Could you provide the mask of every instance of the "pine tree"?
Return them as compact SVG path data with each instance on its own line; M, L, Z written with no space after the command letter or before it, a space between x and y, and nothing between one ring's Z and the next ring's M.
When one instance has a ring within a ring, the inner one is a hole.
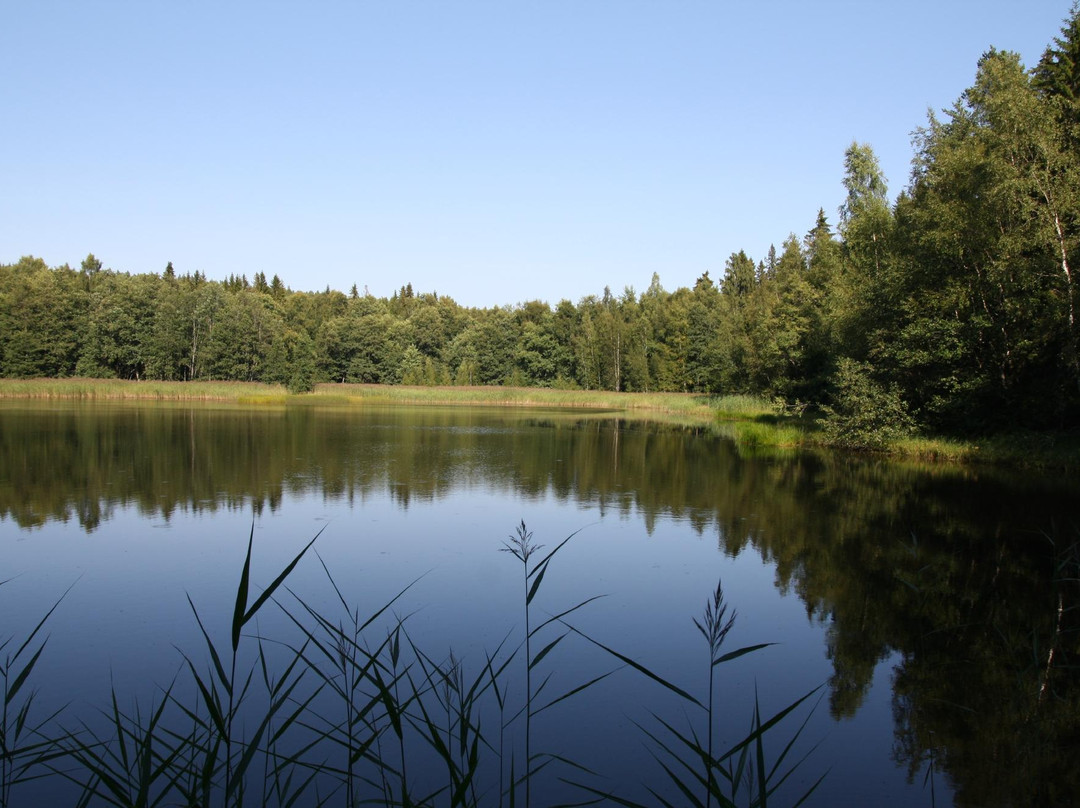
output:
M1053 44L1046 49L1039 63L1032 72L1034 87L1047 97L1058 96L1074 104L1080 99L1080 5L1074 3L1069 16L1063 23L1060 37L1055 37Z

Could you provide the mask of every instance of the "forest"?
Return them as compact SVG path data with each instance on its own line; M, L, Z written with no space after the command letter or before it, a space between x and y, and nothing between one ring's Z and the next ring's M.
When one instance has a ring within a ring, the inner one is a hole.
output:
M49 265L32 255L0 268L0 376L263 381L302 391L324 382L430 385L507 385L616 390L759 394L833 413L869 412L881 433L983 434L1011 430L1071 430L1080 422L1080 329L1073 255L1080 249L1080 11L1075 8L1036 66L1029 70L1015 53L991 49L978 61L973 85L915 132L910 181L893 202L871 145L853 142L844 153L845 200L833 220L822 209L806 235L791 234L759 260L737 250L713 278L707 271L691 287L667 291L656 274L644 292L628 288L554 305L539 300L495 308L464 308L447 295L416 290L407 282L388 299L357 290L292 291L280 277L241 271L220 282L167 265L160 273L112 271L91 253L78 268Z

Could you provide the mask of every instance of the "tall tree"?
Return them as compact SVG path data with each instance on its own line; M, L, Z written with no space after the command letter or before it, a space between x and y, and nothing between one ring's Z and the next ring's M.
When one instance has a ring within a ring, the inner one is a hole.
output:
M1080 102L1080 5L1074 4L1062 27L1060 36L1054 38L1053 43L1047 47L1038 64L1032 72L1034 87L1047 96L1057 97L1067 102L1070 115L1075 123L1076 104Z
M1077 153L1061 147L1060 130L1049 104L1041 97L1015 54L990 51L980 60L975 84L964 93L943 122L933 118L918 137L919 150L910 199L903 199L903 239L910 263L903 325L892 344L893 356L908 376L907 385L927 413L958 427L972 410L993 421L1035 425L1063 419L1076 408L1078 383L1076 301L1072 257L1077 245Z
M718 392L722 386L718 343L722 313L721 294L706 270L696 281L688 302L687 318L686 375L692 390L702 392ZM734 289L736 295L742 295L754 285L754 263L741 252L729 259L724 281L725 297L730 289Z
M838 348L845 355L860 359L866 358L869 352L868 338L892 302L884 295L886 277L889 269L893 216L888 200L888 187L875 154L870 146L853 142L845 152L843 185L848 194L840 208L840 229L844 259L840 276L833 279L833 293L842 297L841 318L837 324Z

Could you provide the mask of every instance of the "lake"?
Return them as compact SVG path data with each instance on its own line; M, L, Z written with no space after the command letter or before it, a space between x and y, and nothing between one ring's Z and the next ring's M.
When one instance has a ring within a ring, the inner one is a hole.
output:
M503 550L523 521L544 555L572 535L551 559L530 606L532 626L596 597L534 635L532 656L566 633L534 666L530 750L549 762L531 780L533 805L584 801L601 792L652 805L648 787L684 803L661 765L692 759L676 736L706 738L704 714L686 695L706 704L711 651L695 625L721 580L732 625L719 654L762 643L769 646L715 666L715 752L731 747L750 734L756 703L763 721L809 693L810 697L762 736L765 758L774 762L794 738L783 768L800 763L771 801L788 805L824 775L807 805L1069 805L1080 792L1080 692L1078 688L1080 484L1065 475L895 463L877 457L815 452L757 453L730 440L722 428L631 420L609 413L466 408L283 407L11 401L0 403L0 639L8 656L67 590L45 627L50 639L27 681L36 689L33 716L60 715L43 729L106 733L111 687L123 714L147 716L174 679L177 701L199 702L184 654L208 683L216 677L191 601L216 647L228 650L236 594L251 536L250 604L317 533L313 547L243 630L240 671L254 664L260 636L281 676L305 635L285 611L330 646L304 604L336 627L350 625L342 597L361 623L391 601L358 643L373 653L402 625L399 688L454 663L467 683L508 658L524 636L526 588L521 561ZM526 666L519 650L479 705L481 763L470 793L493 806L512 757L520 776L524 759ZM447 777L423 739L426 709L449 694L444 682L406 705L404 737L416 795ZM367 761L354 787L369 798L400 774L400 747L385 715L379 764ZM14 787L12 806L73 799L73 785L57 775ZM283 743L305 746L299 737L337 708L325 685ZM324 773L297 804L312 804L336 779ZM310 645L304 653L332 681L332 660ZM306 750L305 762L336 760L341 748ZM80 768L63 758L57 765L79 780ZM559 702L559 697L600 676L599 682ZM242 714L244 733L253 734L257 718ZM320 677L310 671L294 697ZM263 686L257 664L251 692ZM342 789L327 804L347 804Z

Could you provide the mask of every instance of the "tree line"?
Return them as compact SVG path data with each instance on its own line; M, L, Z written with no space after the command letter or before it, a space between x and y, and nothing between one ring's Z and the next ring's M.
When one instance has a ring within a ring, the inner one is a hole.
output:
M31 257L0 267L0 376L81 376L168 380L225 379L281 383L300 391L322 381L403 384L560 386L625 391L751 392L806 403L880 431L922 428L959 434L1007 428L1059 429L1074 426L1080 413L1080 327L1073 255L1080 244L1080 13L1075 8L1034 69L1028 71L1015 53L990 50L979 61L974 82L947 111L916 131L910 183L893 202L872 147L854 142L845 153L843 184L847 193L834 227L822 209L805 236L791 235L757 262L741 250L730 255L717 279L704 272L692 288L664 289L657 274L643 293L628 288L551 305L537 300L494 309L462 307L448 296L414 291L408 283L387 299L357 291L299 292L260 272L213 281L198 273L130 273L108 270L91 253L77 270Z

